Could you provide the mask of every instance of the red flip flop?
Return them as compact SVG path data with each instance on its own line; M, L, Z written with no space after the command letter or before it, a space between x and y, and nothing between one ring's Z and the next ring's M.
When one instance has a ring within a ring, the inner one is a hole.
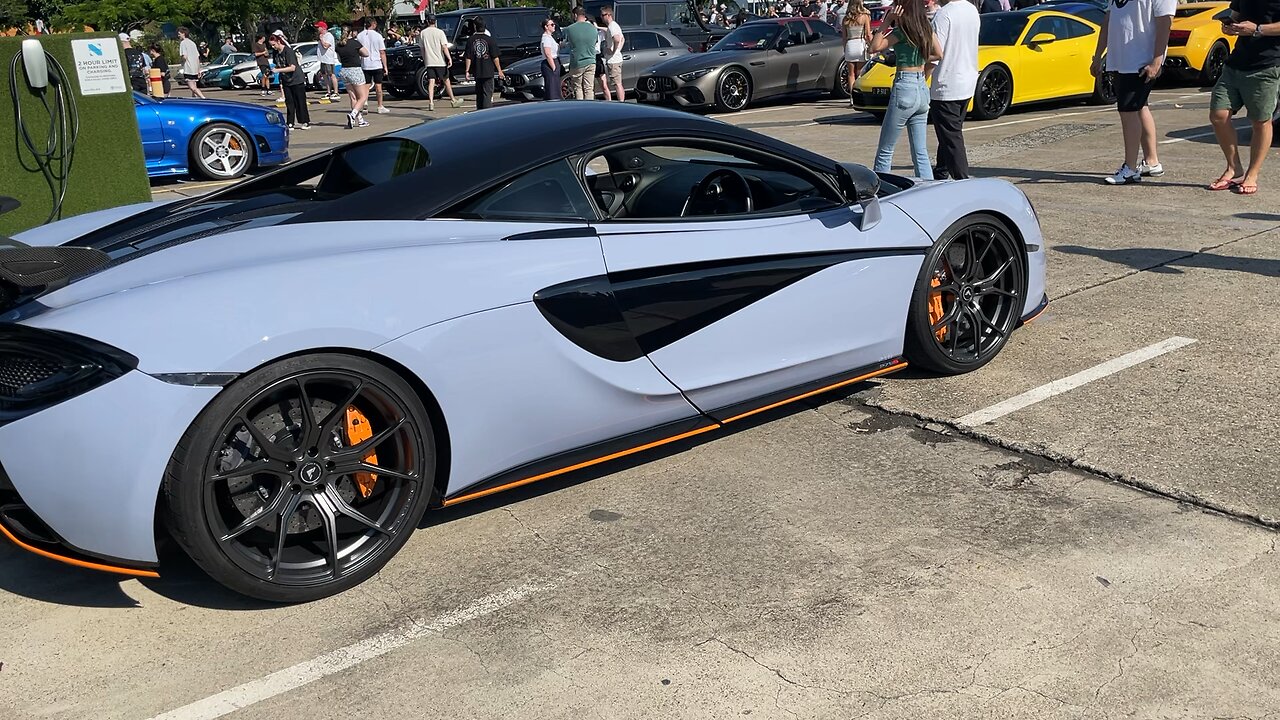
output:
M1220 178L1207 186L1207 189L1211 191L1219 191L1233 189L1241 185L1243 181L1243 177L1238 178Z

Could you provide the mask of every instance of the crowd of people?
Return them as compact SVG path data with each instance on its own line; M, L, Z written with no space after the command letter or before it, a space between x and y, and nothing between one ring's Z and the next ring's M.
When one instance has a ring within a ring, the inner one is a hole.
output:
M846 58L895 49L895 75L879 137L874 170L889 171L898 136L906 129L916 176L926 179L963 178L969 175L963 136L964 113L973 97L979 73L977 57L980 22L977 8L967 0L940 0L930 18L931 0L896 0L878 29L860 46L851 40L865 38L866 25L848 19L862 3L851 0L855 8L845 16ZM1224 33L1237 38L1211 96L1209 118L1226 160L1226 169L1207 188L1213 191L1229 190L1246 196L1257 193L1260 171L1270 146L1280 90L1280 0L1232 0L1229 13L1220 19ZM1093 74L1110 73L1116 92L1124 155L1118 171L1104 179L1108 185L1126 185L1166 173L1158 155L1157 129L1149 105L1150 92L1164 68L1177 0L1111 0L1090 67ZM1231 117L1244 108L1252 126L1249 164L1245 167L1238 150L1238 136ZM938 143L936 162L930 162L926 140L926 123L931 111Z

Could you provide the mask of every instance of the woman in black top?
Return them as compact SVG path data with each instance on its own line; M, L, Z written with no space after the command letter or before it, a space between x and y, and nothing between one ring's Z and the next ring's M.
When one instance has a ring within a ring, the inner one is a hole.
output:
M160 70L162 79L163 95L168 96L171 90L170 79L170 69L164 57L161 47L157 44L152 44L148 51L152 59L152 67Z
M352 27L348 25L344 26L336 48L337 55L342 68L341 74L351 105L351 111L347 118L348 130L356 126L367 127L370 123L360 114L368 99L368 88L362 67L361 58L369 56L369 52L356 38L356 34Z

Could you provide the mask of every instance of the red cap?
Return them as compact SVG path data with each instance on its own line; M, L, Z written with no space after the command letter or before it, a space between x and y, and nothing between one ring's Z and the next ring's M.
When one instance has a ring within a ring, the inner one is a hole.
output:
M323 28L327 29L328 27L327 23L324 21L318 21L314 23L315 28L316 27Z

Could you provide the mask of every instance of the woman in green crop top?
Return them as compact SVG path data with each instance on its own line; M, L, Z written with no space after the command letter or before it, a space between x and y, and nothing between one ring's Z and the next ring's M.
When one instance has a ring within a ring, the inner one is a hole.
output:
M926 12L926 0L895 0L894 6L886 13L880 29L871 38L869 50L876 53L893 47L896 55L896 73L881 129L874 167L876 172L888 172L891 168L894 148L904 126L907 130L916 176L922 179L933 179L926 141L926 125L929 108L929 92L925 79L927 66L941 59L941 44L934 33Z

